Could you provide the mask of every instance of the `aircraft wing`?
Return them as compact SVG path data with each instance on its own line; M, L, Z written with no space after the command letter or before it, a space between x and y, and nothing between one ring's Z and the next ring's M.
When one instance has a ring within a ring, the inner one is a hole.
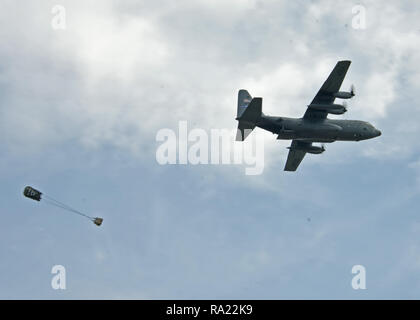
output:
M346 74L351 63L351 61L339 61L334 68L327 79L322 86L310 104L333 104L335 99L334 94L339 91ZM308 107L303 118L318 118L325 119L329 113L319 110L314 110Z
M293 148L308 146L312 145L312 142L306 142L295 140L293 140L288 155L287 161L285 166L284 171L296 171L296 170L300 164L304 157L306 153L306 151L293 149Z

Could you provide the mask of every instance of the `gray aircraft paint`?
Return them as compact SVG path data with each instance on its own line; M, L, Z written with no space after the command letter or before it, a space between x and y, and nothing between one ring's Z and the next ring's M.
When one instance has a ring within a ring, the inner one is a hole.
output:
M262 113L262 98L254 98L245 90L240 90L238 94L238 107L237 114L238 126L237 141L243 141L256 126L277 135L277 139L292 140L288 157L285 167L285 171L295 171L303 159L306 153L319 154L325 151L324 147L312 146L312 143L330 143L336 141L358 141L370 139L380 136L381 132L368 122L357 120L344 120L328 119L327 114L342 114L347 111L346 106L333 103L336 98L349 99L354 96L354 88L349 92L339 92L340 88L351 62L347 61L339 61L310 104L302 118L293 118L269 116Z
M256 122L256 126L263 129L278 135L277 139L294 140L302 140L314 142L354 141L367 140L378 136L382 133L368 122L357 120L344 120L322 119L324 120L298 118L276 117L262 115L260 119Z

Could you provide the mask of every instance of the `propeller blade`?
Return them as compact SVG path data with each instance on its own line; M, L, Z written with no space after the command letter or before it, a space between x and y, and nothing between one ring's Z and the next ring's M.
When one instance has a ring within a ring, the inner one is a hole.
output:
M351 87L350 92L352 96L355 96L355 87L352 83Z

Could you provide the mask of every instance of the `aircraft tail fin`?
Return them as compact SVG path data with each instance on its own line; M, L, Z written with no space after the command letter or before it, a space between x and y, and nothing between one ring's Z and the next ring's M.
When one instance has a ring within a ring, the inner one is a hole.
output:
M238 93L237 115L238 119L246 109L250 103L251 103L252 99L251 95L249 94L247 90L241 89Z
M246 137L250 134L255 127L262 114L262 98L252 98L246 90L240 90L238 96L238 117L235 119L239 121L237 133L236 137L236 141L244 141Z

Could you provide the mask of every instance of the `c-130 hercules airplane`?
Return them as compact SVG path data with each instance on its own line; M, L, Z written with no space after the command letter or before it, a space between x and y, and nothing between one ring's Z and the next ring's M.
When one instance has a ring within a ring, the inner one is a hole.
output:
M347 111L346 104L334 104L335 98L351 99L355 94L353 85L350 92L339 91L351 61L339 61L310 104L302 118L293 118L269 116L262 113L262 97L252 98L246 90L239 90L238 97L237 120L239 120L236 141L244 141L256 126L278 135L277 139L293 140L290 147L287 161L284 170L289 171L296 171L306 153L320 154L325 151L324 146L313 146L312 143L330 143L336 141L357 141L370 139L380 136L381 132L368 122L356 120L343 120L327 119L328 114L342 115Z

